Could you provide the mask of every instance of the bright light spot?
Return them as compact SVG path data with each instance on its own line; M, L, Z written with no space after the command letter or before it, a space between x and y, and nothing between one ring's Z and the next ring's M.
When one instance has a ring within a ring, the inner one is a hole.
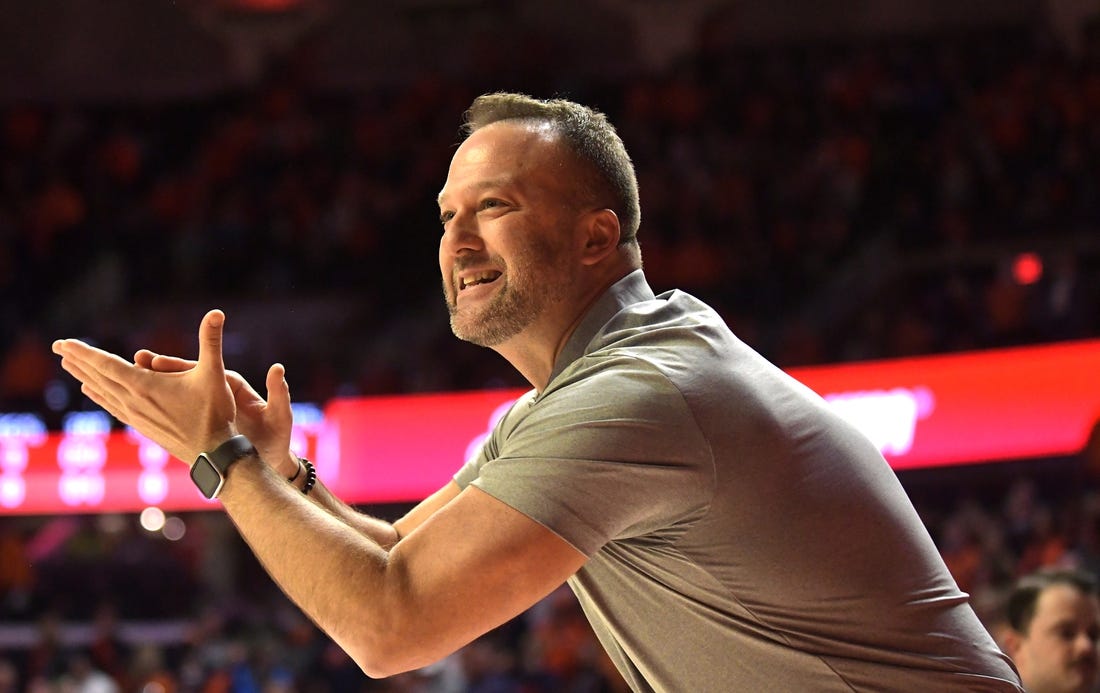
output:
M164 527L166 522L164 512L160 509L156 507L147 507L140 513L140 523L143 528L150 532L154 532L161 531Z
M58 483L58 492L61 499L66 505L73 506L84 504L95 506L102 502L105 491L104 479L101 475L67 471L63 470Z
M168 489L168 484L167 477L163 472L159 471L146 471L141 473L138 482L138 493L144 502L151 504L156 504L164 500L167 495Z
M143 467L150 468L160 468L165 466L169 459L168 453L158 445L146 440L139 443L139 458Z
M104 466L107 456L106 442L103 438L75 435L65 435L58 446L57 455L58 464L65 472L97 472Z
M102 411L91 411L87 412L71 412L63 417L62 430L66 433L74 435L101 436L110 433L111 427L111 420L108 414Z
M15 473L20 473L26 469L29 458L29 453L25 444L17 444L17 440L9 443L0 435L0 467L5 471Z
M839 415L860 430L884 454L903 455L908 453L912 447L917 423L923 407L926 416L934 407L934 394L926 388L920 387L914 389L896 388L888 391L879 390L825 394L825 398Z
M317 404L311 403L297 403L292 403L292 413L295 426L315 426L324 422L324 417L322 409Z
M1042 278L1043 272L1043 264L1042 260L1038 254L1031 252L1025 252L1017 255L1014 259L1012 265L1012 275L1017 284L1024 285L1030 285L1036 283Z
M27 413L7 413L0 415L0 438L18 438L33 441L44 441L48 429L43 419L35 414Z
M173 516L166 519L162 532L165 538L171 541L178 541L186 534L186 527L185 523L181 518Z
M18 508L23 502L26 495L25 480L19 476L10 476L0 475L0 506L7 508Z

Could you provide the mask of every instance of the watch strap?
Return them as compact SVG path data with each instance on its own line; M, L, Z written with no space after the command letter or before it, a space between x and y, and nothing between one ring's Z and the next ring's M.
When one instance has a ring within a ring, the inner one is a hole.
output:
M214 499L218 497L225 483L228 470L230 466L243 457L252 453L254 448L249 440L244 435L237 435L224 442L212 451L200 453L191 467L190 476L192 480L204 496L209 499Z
M230 438L221 444L211 452L202 453L223 477L231 464L254 451L254 447L247 437L243 435L237 435Z

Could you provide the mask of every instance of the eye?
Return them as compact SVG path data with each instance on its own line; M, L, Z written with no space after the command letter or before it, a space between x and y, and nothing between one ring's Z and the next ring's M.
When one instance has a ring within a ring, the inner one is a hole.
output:
M500 208L506 206L504 202L495 198L486 198L479 203L479 211L484 210L490 210Z
M454 217L454 212L452 211L446 210L441 212L439 217L440 223L444 225Z

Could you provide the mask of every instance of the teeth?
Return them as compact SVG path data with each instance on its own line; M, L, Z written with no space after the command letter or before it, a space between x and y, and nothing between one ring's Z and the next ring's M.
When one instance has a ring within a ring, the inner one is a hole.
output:
M493 271L485 271L464 277L460 281L460 288L465 289L474 285L493 280L499 276L499 272Z

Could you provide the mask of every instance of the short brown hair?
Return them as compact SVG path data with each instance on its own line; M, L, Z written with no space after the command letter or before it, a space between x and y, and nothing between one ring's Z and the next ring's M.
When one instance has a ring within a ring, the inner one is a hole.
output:
M1027 632L1035 615L1039 596L1048 588L1055 585L1066 585L1076 589L1085 595L1098 595L1098 586L1096 578L1091 574L1083 570L1050 568L1038 571L1022 578L1017 582L1009 596L1006 608L1007 620L1012 629L1020 633Z
M526 120L549 124L569 149L592 170L593 197L602 205L612 209L619 218L621 230L620 244L636 243L636 234L640 224L640 206L637 182L634 168L620 136L604 114L596 110L565 99L540 100L523 94L499 92L476 97L466 114L464 132L466 136L492 123L508 120Z

